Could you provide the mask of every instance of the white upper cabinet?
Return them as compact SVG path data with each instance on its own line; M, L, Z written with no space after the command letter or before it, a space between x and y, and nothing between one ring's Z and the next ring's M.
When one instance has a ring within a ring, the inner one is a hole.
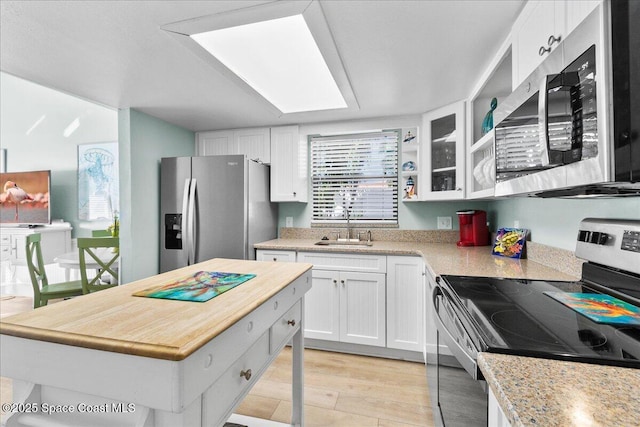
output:
M514 62L513 85L514 89L546 58L548 54L556 48L560 42L602 2L601 0L530 0L525 6L513 27L512 35Z
M196 152L199 156L222 155L230 154L230 148L232 144L233 136L233 130L223 130L221 131L216 131L200 132L196 134Z
M270 163L270 128L252 128L250 129L241 129L200 132L196 134L196 153L200 156L238 154L246 154L249 159L256 160L266 164Z
M301 141L298 126L284 126L271 128L271 172L271 202L307 202L307 159L306 141Z
M421 181L419 191L419 200L455 200L464 198L465 173L464 169L465 145L465 127L464 123L465 109L465 102L458 102L424 114L422 119L421 142Z
M515 88L546 58L549 53L557 47L559 43L565 36L565 29L564 2L559 0L528 1L514 26L512 35L514 62L513 88Z
M602 0L570 0L565 2L566 6L565 17L566 15L566 30L567 34L571 33L592 11L596 9L598 5L602 3Z
M254 128L252 129L239 129L234 131L234 136L230 150L232 154L247 154L250 159L269 164L271 162L270 147L270 128Z

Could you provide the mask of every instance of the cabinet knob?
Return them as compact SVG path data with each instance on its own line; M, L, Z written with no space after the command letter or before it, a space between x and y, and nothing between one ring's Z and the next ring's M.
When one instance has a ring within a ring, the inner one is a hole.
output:
M551 35L548 40L548 45L550 48L553 44L558 43L561 41L561 35L560 35L557 37L556 37L553 35Z
M340 281L342 285L343 287L345 285L345 281L343 280Z
M297 193L295 192L293 192L293 196L296 197Z
M252 373L251 369L249 369L245 371L243 369L240 373L240 376L246 379L244 380L250 380Z
M275 256L273 259L274 262L278 260L277 259Z
M337 285L337 281L338 280L334 279L333 280L334 285Z
M549 53L551 50L551 48L550 47L546 48L543 46L541 46L539 50L539 56L543 56L545 53Z
M288 325L295 326L296 322L295 319L290 319L292 320L288 320L287 323Z

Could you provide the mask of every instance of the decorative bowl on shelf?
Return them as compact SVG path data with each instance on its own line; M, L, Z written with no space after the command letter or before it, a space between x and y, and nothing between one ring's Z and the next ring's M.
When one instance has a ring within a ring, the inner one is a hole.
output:
M412 134L411 131L408 131L403 140L404 143L411 143L416 142L415 135Z
M414 171L416 170L416 166L414 162L412 161L408 161L404 163L403 162L402 169L404 171Z

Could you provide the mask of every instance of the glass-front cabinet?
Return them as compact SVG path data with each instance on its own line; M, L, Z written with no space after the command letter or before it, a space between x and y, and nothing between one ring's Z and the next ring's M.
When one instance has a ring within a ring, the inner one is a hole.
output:
M464 198L464 186L465 182L464 167L464 114L465 110L464 102L458 102L424 114L422 121L422 153L423 157L421 171L422 178L420 200L455 200Z

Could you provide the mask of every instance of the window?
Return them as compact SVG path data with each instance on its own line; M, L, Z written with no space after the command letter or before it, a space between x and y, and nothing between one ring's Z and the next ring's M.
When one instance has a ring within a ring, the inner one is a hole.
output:
M399 135L398 131L382 131L369 133L335 136L313 136L310 141L311 149L312 199L313 203L312 222L316 224L345 223L348 210L349 220L355 223L379 223L396 225L398 217L398 145Z

